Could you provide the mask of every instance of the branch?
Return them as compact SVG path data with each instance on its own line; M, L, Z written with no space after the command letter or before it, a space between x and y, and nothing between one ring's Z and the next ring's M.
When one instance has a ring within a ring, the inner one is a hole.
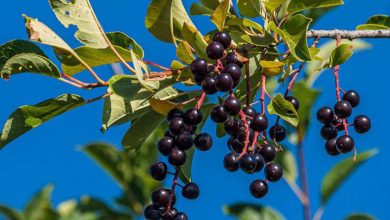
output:
M311 30L307 32L307 37L310 38L337 38L337 36L339 36L343 39L349 39L351 40L359 38L390 38L390 30Z

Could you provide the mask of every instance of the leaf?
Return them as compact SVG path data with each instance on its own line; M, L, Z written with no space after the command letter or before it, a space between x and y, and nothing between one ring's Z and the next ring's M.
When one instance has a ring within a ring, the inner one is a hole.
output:
M261 15L261 8L260 1L258 0L237 0L237 6L239 11L241 15L249 18L253 18L257 17Z
M192 22L187 13L183 5L181 0L152 0L148 8L145 21L146 28L157 38L160 40L168 42L174 42L178 36L176 31L181 30L185 22L192 24Z
M203 3L202 4L211 9L211 10L215 10L219 5L221 1L222 0L201 0L199 1Z
M180 63L179 61L173 60L171 64L171 69L174 70L178 71L178 75L177 76L176 81L182 82L184 85L191 86L196 85L195 81L194 76L190 70L190 68Z
M282 216L282 214L270 207L266 206L258 205L247 203L236 203L238 204L228 205L224 206L224 214L236 217L236 219L241 220L252 220L256 219L267 220L282 220L286 219Z
M260 75L261 70L260 61L259 61L261 56L259 55L258 55L251 58L250 57L249 63L250 83L251 92L250 101L253 102L256 97L257 92L259 88L261 85L261 73ZM246 98L246 77L245 75L245 79L240 82L235 92L235 96L243 103L245 102ZM243 72L245 72L245 66Z
M58 215L52 207L51 200L51 195L53 188L50 184L41 191L36 194L28 203L24 209L24 218L30 220L56 220L58 219Z
M364 152L357 155L357 158L355 162L353 162L353 156L350 157L343 160L331 168L323 179L321 186L321 203L325 205L334 193L341 185L356 169L373 156L378 153L378 150L375 148Z
M143 87L151 92L155 91L155 90L159 89L160 84L158 81L148 80L144 80L144 76L143 69L141 65L141 62L137 56L133 51L130 51L135 71L135 74L138 80L142 86Z
M65 112L82 105L85 103L84 99L77 95L71 94L64 94L56 98L47 100L38 104L34 105L28 105L19 107L15 112L13 112L6 122L4 126L1 134L0 145L0 149L12 141L30 130L55 117Z
M263 32L263 30L262 26L258 23L248 19L244 18L230 17L232 18L227 18L226 23L226 25L230 26L245 27L249 27L254 29L260 32Z
M276 76L283 72L284 64L284 63L277 61L270 61L262 60L261 59L260 64L262 68L262 69L261 73L266 76L273 77L271 76Z
M113 45L118 46L124 49L131 50L141 59L144 57L144 52L141 46L132 38L126 34L122 32L110 32L105 34L107 37Z
M211 16L211 21L215 24L218 29L218 30L222 31L224 29L225 23L227 18L231 3L231 0L223 0L220 4L216 9L215 11Z
M320 1L316 0L291 0L288 6L288 12L293 13L299 12L305 10L316 8L319 8L330 7L344 4L343 0L324 0Z
M1 78L8 79L11 75L28 72L32 73L36 73L47 76L56 78L60 78L60 73L58 69L55 64L51 62L48 58L34 53L21 53L23 54L18 54L9 59L4 65L2 69L0 69L0 74Z
M291 54L301 61L310 61L311 59L307 43L307 34L308 28L312 20L300 14L298 14L291 17L279 28L271 21L269 25L270 29L274 31L280 35L287 45L291 52Z
M19 211L16 210L11 208L4 205L0 205L0 216L2 216L6 217L7 220L23 220L22 215Z
M288 101L284 99L284 98L281 94L277 94L271 101L267 107L269 114L274 114L279 116L287 122L296 127L298 126L299 120L298 114L295 109L293 105Z
M375 217L372 216L364 213L353 213L349 215L344 219L347 220L375 220Z
M77 31L75 34L76 38L82 43L90 47L95 48L107 48L108 44L104 37L104 33L100 26L100 25L92 8L89 0L75 0L71 1L65 0L48 0L56 16L61 23L68 29L70 25L74 25L77 27Z
M192 16L199 15L206 15L211 16L211 15L214 11L211 9L207 7L202 4L198 3L193 3L190 8L190 15L194 15Z
M216 126L216 135L218 138L222 138L222 137L226 136L227 133L226 132L224 128L224 124L222 123L218 123Z
M341 44L340 46L333 50L329 61L330 67L334 67L338 65L340 65L346 62L352 55L353 54L352 49L352 45L348 44Z
M358 30L371 30L386 29L390 29L390 20L389 16L385 15L375 15L371 17L370 17L366 23L358 26L355 28Z
M182 108L182 105L166 100L161 100L152 98L149 100L150 104L150 105L154 111L162 115L167 116L167 115L172 109L177 108Z
M188 42L193 48L199 57L203 58L207 60L208 60L208 57L206 53L207 43L202 35L191 23L187 23L185 22L181 31L183 39L184 40Z
M297 168L297 164L296 160L294 156L288 149L284 148L283 147L283 151L279 152L278 152L275 162L280 163L283 169L283 176L286 180L287 182L291 183L295 183L297 179L298 175Z
M273 12L278 8L284 3L288 0L269 0L269 1L265 3L265 6L267 10L268 11L272 13Z
M178 46L176 50L176 56L182 61L187 64L191 64L194 59L195 61L195 58L191 50L191 47L188 42L184 41L181 41Z
M129 150L138 149L141 147L145 140L145 134L149 134L151 133L159 126L163 123L166 117L152 110L149 111L142 116L134 121L131 125L131 126L126 133L122 140L122 145L124 146L125 150Z

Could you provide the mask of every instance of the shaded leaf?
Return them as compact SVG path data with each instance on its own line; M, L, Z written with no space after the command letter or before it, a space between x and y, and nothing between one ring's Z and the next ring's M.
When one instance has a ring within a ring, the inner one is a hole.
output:
M43 189L43 190L39 192L29 201L24 209L24 218L30 220L56 220L58 219L58 215L54 209L52 208L51 199L51 195L53 188L50 184Z
M329 61L330 67L334 67L338 65L340 65L346 62L352 55L353 54L352 49L352 45L348 44L341 44L341 45L334 50L333 50Z
M293 13L301 11L315 8L319 8L330 7L344 4L343 0L324 0L320 1L316 0L291 0L288 6L288 8L287 10L291 13Z
M194 59L195 61L195 58L191 50L191 47L188 42L184 41L181 41L178 46L176 50L176 56L182 61L187 64L191 64Z
M265 3L265 8L266 6L267 11L272 12L273 12L278 8L284 3L288 0L275 0L271 1L271 0Z
M181 31L183 39L189 43L193 48L199 57L203 58L207 60L209 58L206 54L207 43L202 35L191 23L187 23L185 22Z
M371 30L386 29L390 29L390 20L389 16L385 15L375 15L371 17L370 17L366 23L358 26L355 28L358 30Z
M211 16L211 21L215 24L218 29L218 30L222 31L224 29L225 23L225 22L227 18L231 3L231 0L223 0L220 4L216 9L215 11Z
M371 215L363 213L353 213L349 215L344 219L347 220L376 220L374 219L376 218Z
M226 23L229 26L245 27L249 27L254 29L260 32L264 31L263 30L262 26L258 23L248 19L244 18L230 17L232 18L227 18Z
M224 213L227 215L234 216L238 220L252 220L256 219L267 220L283 220L285 219L281 213L272 208L267 206L257 205L249 203L236 203L238 204L228 205L224 206Z
M23 220L23 218L22 214L18 211L12 208L8 207L4 205L0 205L0 216L6 217L7 220Z
M237 0L237 6L239 10L240 14L246 17L253 18L257 17L261 15L261 8L260 1L256 0Z
M293 105L288 101L284 99L284 98L281 94L277 94L271 101L267 107L269 114L274 114L279 116L287 122L296 127L298 126L299 120L298 114L295 109Z
M250 101L253 102L256 96L258 90L261 84L261 76L260 71L261 73L260 59L261 57L262 56L258 55L251 58L250 57L249 63L250 83L251 92ZM245 77L239 84L235 92L235 96L243 103L245 103L246 97L246 75ZM244 73L246 67L241 71Z
M166 100L161 100L152 98L149 100L150 104L150 105L154 111L162 115L164 115L166 116L172 109L179 108L179 109L183 107L181 106L183 105Z
M191 6L190 10L190 14L194 16L195 15L206 15L210 16L214 11L211 9L200 3L193 3Z
M284 64L284 63L277 61L270 61L262 60L261 59L260 64L262 68L262 69L261 73L266 76L273 77L271 76L276 76L283 72Z

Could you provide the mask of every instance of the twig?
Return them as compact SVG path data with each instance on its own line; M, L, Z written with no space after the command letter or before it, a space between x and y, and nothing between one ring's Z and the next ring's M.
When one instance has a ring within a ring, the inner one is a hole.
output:
M342 39L349 39L351 40L359 38L390 38L390 30L311 30L307 32L307 37L310 38L314 38L318 37L325 38L337 38L338 36Z
M306 220L310 220L311 216L310 209L310 202L308 188L308 182L306 173L305 156L304 158L303 145L302 140L299 140L297 145L298 157L298 163L300 176L300 180L302 187L303 192L306 197L307 198L305 203L301 203L303 204L304 212L304 219Z

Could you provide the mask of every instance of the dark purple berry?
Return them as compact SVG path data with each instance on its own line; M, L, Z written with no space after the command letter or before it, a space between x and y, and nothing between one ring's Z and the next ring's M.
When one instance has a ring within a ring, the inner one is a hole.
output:
M212 39L213 42L217 42L223 45L224 49L226 49L230 47L231 42L231 38L229 34L225 32L218 32L216 33L215 33Z
M241 69L238 65L234 64L228 64L221 72L229 74L232 78L234 82L238 82L240 79L242 74Z
M244 147L237 138L234 137L230 137L228 143L229 148L235 153L239 153L238 154L242 152Z
M205 77L202 82L201 84L202 88L203 91L207 94L211 95L216 93L217 91L216 87L215 86L215 82L214 78L210 77Z
M209 150L212 146L213 142L212 138L209 134L205 133L200 133L202 134L198 134L195 139L194 142L196 148L201 151L205 151Z
M202 113L199 109L195 108L193 108L186 111L183 118L185 123L191 125L197 125L201 122L203 118L203 114Z
M238 114L241 110L241 104L239 100L238 99L231 96L230 96L223 102L223 106L226 112L230 115L234 116Z
M251 107L246 106L246 107L243 108L243 111L245 115L253 119L255 117L256 113L256 111Z
M182 189L182 195L184 198L191 199L195 199L199 197L200 191L198 185L194 183L187 183Z
M208 70L208 66L207 61L201 58L198 58L192 62L190 66L190 68L191 72L195 75L203 75L207 74Z
M341 153L337 150L336 143L337 139L335 138L333 139L327 140L325 144L325 148L327 153L332 156L335 156L340 154Z
M254 154L254 157L256 162L256 166L254 170L254 172L258 172L261 171L266 163L264 160L263 156L259 154Z
M168 156L168 162L174 166L180 167L180 166L184 165L185 162L187 158L185 151L180 150L176 148L173 148Z
M174 141L176 147L181 150L189 150L193 145L194 141L192 135L186 132L184 132L178 135L177 135Z
M225 58L225 65L234 64L238 65L241 69L243 67L243 63L241 63L238 59L237 55L234 53L229 53Z
M228 119L228 115L225 110L223 106L220 105L213 108L210 114L211 119L216 123L223 123Z
M268 128L268 119L264 116L266 115L260 114L256 114L252 121L251 126L252 129L258 132L261 132Z
M356 132L359 133L364 133L368 131L371 127L371 123L370 119L366 116L362 115L358 115L360 116L355 117L354 122L354 127Z
M226 92L232 89L233 87L233 80L231 76L229 74L225 73L220 73L222 74L217 75L215 79L215 86L218 91L222 92Z
M165 156L168 156L172 149L173 149L174 145L174 139L171 137L164 136L158 143L158 149L161 154Z
M181 109L175 108L171 110L170 110L167 116L167 119L169 123L173 118L178 117L182 118L184 114L183 111L179 110Z
M153 205L151 205L147 206L144 210L144 215L145 219L150 220L161 219L162 217L162 211L158 208L154 208Z
M151 175L153 179L160 181L164 180L167 174L168 170L167 165L163 162L159 162L154 164L150 167L150 175Z
M354 148L354 141L352 137L348 135L344 135L338 138L337 137L336 146L337 148L340 153L347 153L353 150Z
M241 143L245 143L246 138L246 134L245 129L240 129L241 130L237 133L237 137L238 139ZM252 141L254 139L255 133L253 129L249 129L249 141Z
M342 100L336 103L334 107L334 111L337 117L341 119L344 119L348 117L352 114L352 108L351 104L348 101Z
M208 57L213 60L217 60L222 58L224 54L224 49L223 45L217 42L212 42L207 46L206 51Z
M169 128L169 130L171 134L176 136L177 135L181 133L185 127L184 120L183 118L176 117L174 118L170 121Z
M228 119L224 124L224 129L228 134L233 136L237 135L238 132L242 126L242 122L240 120L234 119Z
M336 127L332 125L324 125L321 129L321 135L325 140L329 140L337 137L338 132Z
M176 208L171 207L168 212L167 212L163 214L163 218L161 219L166 220L172 220L177 216L178 212Z
M360 98L359 94L355 91L354 90L351 90L347 91L344 95L342 99L349 102L350 103L352 107L354 107L358 106L360 102Z
M176 201L175 195L173 193L171 197L171 191L167 189L161 189L154 191L151 196L152 201L154 209L155 208L166 207L168 206L172 196L172 199L171 205L174 205Z
M201 86L203 81L206 77L211 77L207 75L206 76L200 75L195 75L194 79L196 84L196 85Z
M250 185L250 191L253 197L254 196L256 198L260 198L264 197L267 194L268 190L268 186L266 182L262 180L254 180Z
M281 165L277 163L270 163L266 166L265 171L265 173L267 180L272 181L270 182L275 182L281 179L283 175L283 170Z
M238 170L239 168L239 163L237 157L234 153L228 153L224 158L224 165L225 169L231 172L234 172Z
M188 218L185 213L179 212L173 220L188 220Z
M333 110L329 107L321 107L317 112L316 116L319 121L324 124L328 124L332 122L334 118L334 114Z
M272 140L275 140L276 142L280 142L284 140L286 136L286 130L283 126L279 125L274 125L276 126L271 127L269 131L269 134Z
M299 103L298 99L292 96L291 96L284 97L286 98L284 99L288 101L294 106L295 110L298 110L299 108Z
M253 173L256 168L256 160L253 155L248 154L244 154L239 160L239 165L240 169L247 173Z
M275 148L271 145L267 144L265 146L264 144L259 152L259 154L261 154L266 162L270 162L274 160L276 156L277 153Z

